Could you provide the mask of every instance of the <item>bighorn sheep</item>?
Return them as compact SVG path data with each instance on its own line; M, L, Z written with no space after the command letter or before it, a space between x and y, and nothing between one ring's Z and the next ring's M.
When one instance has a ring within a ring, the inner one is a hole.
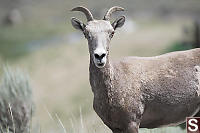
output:
M186 117L195 115L199 111L200 97L200 87L199 83L200 77L200 49L187 50L187 51L174 52L154 57L125 57L117 61L113 62L110 61L109 52L109 43L114 34L115 30L123 25L126 17L122 16L117 19L111 24L109 20L113 12L118 11L123 11L124 9L116 6L109 9L103 19L104 20L95 20L90 11L86 8L81 6L72 9L72 11L82 11L86 16L88 21L86 25L74 17L71 20L73 27L82 31L88 41L90 57L90 65L89 69L90 73L90 82L94 96L93 108L107 126L115 133L138 133L138 128L155 128L163 126L176 125L184 122Z

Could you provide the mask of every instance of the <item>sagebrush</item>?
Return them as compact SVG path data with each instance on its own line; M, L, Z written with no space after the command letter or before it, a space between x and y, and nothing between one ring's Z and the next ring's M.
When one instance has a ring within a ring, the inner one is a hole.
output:
M11 70L11 69L7 67L3 69L3 71L2 80L0 86L0 133L28 133L30 129L33 107L32 94L32 90L29 83L29 79L27 75L25 74L20 70Z

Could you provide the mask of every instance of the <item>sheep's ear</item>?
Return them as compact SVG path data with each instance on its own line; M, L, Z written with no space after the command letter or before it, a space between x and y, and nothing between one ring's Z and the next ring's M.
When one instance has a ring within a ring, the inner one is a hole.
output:
M72 17L74 18L71 18L71 22L73 27L76 29L83 31L84 31L85 25L85 24L81 22L81 21L76 18Z
M114 29L114 30L123 26L125 22L125 16L121 16L115 20L112 24L112 25Z

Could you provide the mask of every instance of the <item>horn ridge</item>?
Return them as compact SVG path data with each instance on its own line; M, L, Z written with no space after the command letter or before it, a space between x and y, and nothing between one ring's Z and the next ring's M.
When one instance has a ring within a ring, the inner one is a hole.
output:
M117 11L124 11L124 8L117 6L113 6L115 7L111 7L106 13L103 19L104 20L109 20L111 16L111 14Z
M70 11L79 11L84 13L87 19L87 21L91 21L94 20L92 13L88 10L90 9L86 9L88 8L81 6L79 6L74 8Z

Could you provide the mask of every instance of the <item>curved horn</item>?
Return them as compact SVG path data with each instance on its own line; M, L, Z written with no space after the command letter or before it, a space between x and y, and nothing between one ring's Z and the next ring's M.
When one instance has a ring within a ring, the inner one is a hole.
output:
M116 11L124 11L124 8L116 6L112 7L106 12L106 13L103 19L104 20L109 20L111 16L112 13Z
M89 10L85 7L81 6L77 7L76 7L71 10L72 11L80 11L84 13L86 15L87 21L91 21L94 20L93 16Z

